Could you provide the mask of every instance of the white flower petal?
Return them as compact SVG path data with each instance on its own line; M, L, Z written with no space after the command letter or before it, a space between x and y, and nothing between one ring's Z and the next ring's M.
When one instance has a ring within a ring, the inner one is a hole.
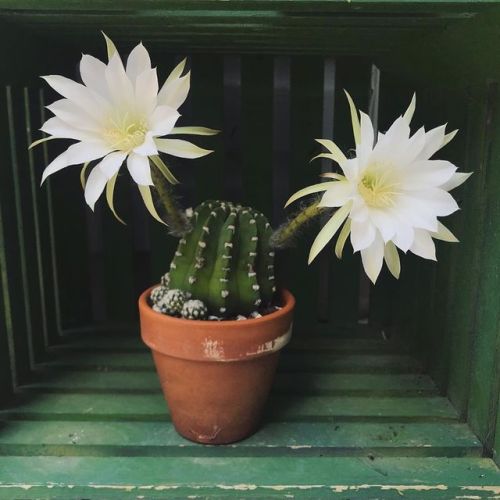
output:
M411 165L411 168L413 168L413 163L419 156L426 143L426 138L425 129L422 127L412 136L410 138L404 146L404 151L399 152L403 158L401 166L406 166Z
M425 199L421 199L417 197L411 197L406 195L400 196L397 205L397 216L401 225L408 225L417 228L425 229L431 231L437 231L437 215L428 204ZM420 194L422 192L415 192Z
M454 136L455 137L459 130L457 129L451 132L446 134L443 141L442 147L446 146L449 142L453 140Z
M435 246L431 236L429 232L425 230L420 229L416 229L413 243L410 249L411 252L423 258L431 260L436 260L435 250Z
M92 161L100 158L108 154L111 150L109 146L102 142L81 142L76 144L71 145L65 152L69 160L71 165L75 164L79 164Z
M359 162L358 158L353 158L347 160L340 165L343 172L346 178L350 181L354 183L358 183L360 169L359 166Z
M359 120L358 113L353 100L348 92L344 90L349 105L353 132L356 147L360 143L361 139L361 135L360 124Z
M401 267L399 255L398 251L396 247L392 241L386 243L384 251L384 259L389 270L394 277L398 279L400 275Z
M403 117L399 117L399 118L395 120L388 130L378 139L377 145L380 148L384 146L389 148L403 144L405 144L408 140L410 136L410 128L408 124Z
M316 193L325 191L335 183L333 182L323 182L313 185L309 186L298 191L291 196L286 202L285 207L286 207L295 201L305 196Z
M346 181L337 181L339 182L330 183L328 188L323 195L321 200L319 206L324 207L339 207L345 204L349 199L351 194L352 188L351 184Z
M446 191L440 188L430 188L425 190L410 192L405 195L407 199L413 199L414 202L420 205L420 209L430 211L436 216L446 216L451 214L458 210L459 208L453 197Z
M187 58L184 58L171 72L165 82L165 84L168 84L175 80L180 78L185 68L187 60Z
M134 102L134 88L129 78L126 73L118 53L115 53L106 67L105 76L112 101L119 106L130 105Z
M145 48L141 42L131 51L127 60L126 68L126 72L130 80L134 84L137 77L148 70L151 70L151 62L150 57L148 52Z
M451 179L457 168L457 167L448 161L438 160L421 160L413 163L409 169L405 173L403 179L404 181L403 188L411 191L422 190L428 188L435 188L441 186Z
M336 233L347 217L352 204L348 203L335 212L335 213L319 232L312 245L309 254L308 263L310 264Z
M63 139L72 139L80 141L99 141L99 135L90 131L78 129L68 124L56 116L46 121L40 129L42 131L56 138Z
M416 107L416 94L414 93L411 100L410 104L405 113L403 116L404 119L408 124L409 125L413 117Z
M107 51L108 59L109 61L116 54L118 54L116 47L113 41L102 31L101 32L102 34L105 39Z
M361 251L362 262L365 272L374 285L375 284L382 268L384 257L384 244L381 237L377 236L371 245Z
M443 147L444 143L446 125L442 125L428 131L425 135L426 144L422 150L419 154L419 159L426 160L432 157L437 151Z
M446 191L450 191L454 189L464 183L472 174L472 172L468 173L465 173L460 172L453 174L451 178L446 182L440 186L441 189Z
M356 147L357 156L362 164L363 163L366 162L369 156L373 149L374 143L374 132L372 123L370 117L366 114L360 111L361 119L361 124L360 133L361 141Z
M340 165L342 165L347 159L343 152L340 149L333 141L325 139L314 139L319 143L325 147L329 152L331 156L331 159ZM314 159L320 156L319 155L312 159Z
M348 238L350 233L351 227L351 219L347 218L342 228L338 237L337 242L335 246L335 253L338 259L342 258L343 249Z
M86 87L87 87L103 97L104 98L109 99L109 91L105 77L106 64L93 56L84 54L82 57L80 64L80 73L82 80Z
M99 121L87 113L68 99L61 99L45 107L49 110L56 116L67 124L76 129L86 130L95 133L98 137L100 134L100 126Z
M431 234L432 238L448 242L457 242L459 241L451 231L445 226L440 222L438 222L438 231L436 232L431 232Z
M398 228L398 221L394 214L392 209L387 209L371 208L369 211L369 217L373 224L379 231L385 243L386 243L394 237Z
M155 136L163 136L169 134L175 125L180 115L177 110L169 106L161 105L156 108L153 113L150 119L150 126L151 130Z
M170 133L170 135L176 134L199 135L207 136L212 135L216 135L221 131L205 127L195 126L187 126L185 127L174 127Z
M198 158L207 155L213 151L201 148L187 141L176 139L155 139L156 145L159 151L178 157L185 158Z
M133 152L138 154L144 156L158 155L158 149L154 138L152 132L148 132L145 137L143 144L135 148L134 148Z
M356 252L367 248L373 243L376 236L376 229L372 224L363 222L359 222L355 220L351 220L351 235L350 237L354 252Z
M153 111L157 104L158 85L158 81L156 69L149 69L138 75L135 81L135 96L137 105L147 116Z
M190 72L182 77L174 79L170 81L167 80L161 89L158 95L158 103L161 105L165 105L177 109L183 104L187 97L190 87Z
M127 159L127 166L130 173L133 179L137 184L142 186L153 185L151 174L151 170L149 160L146 156L142 156L131 152Z
M95 167L99 167L108 180L112 178L119 170L121 166L127 155L126 152L117 151L109 154Z
M350 215L350 219L360 222L369 220L369 215L370 209L367 205L363 198L359 194L353 197L353 203Z
M85 199L89 207L94 210L95 203L101 195L107 183L108 179L97 165L91 172L87 180L85 187Z
M109 111L109 104L105 99L95 92L81 84L59 75L52 75L48 76L42 77L56 92L69 99L78 106L99 120L103 118L104 114Z
M408 224L400 224L392 240L396 246L406 253L410 248L413 243L414 237L414 229Z
M101 143L80 142L70 146L67 150L53 160L45 169L42 176L42 184L48 176L68 166L92 161L100 158L108 154L110 150L108 146Z

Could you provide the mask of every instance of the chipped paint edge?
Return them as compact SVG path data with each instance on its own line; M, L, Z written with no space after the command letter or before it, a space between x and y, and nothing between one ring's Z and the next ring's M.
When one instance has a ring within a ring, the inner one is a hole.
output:
M278 491L295 490L301 491L327 488L333 493L341 493L373 489L377 489L381 491L395 491L401 494L411 491L417 492L438 491L447 491L450 487L444 484L425 485L421 484L416 485L400 484L372 484L350 485L294 484L262 485L243 483L239 484L217 484L213 486L217 489L231 491L253 491L258 489ZM181 485L175 484L143 485L89 484L84 487L100 490L118 490L127 492L148 490L159 491L173 490L185 487L195 490L205 489L207 485ZM33 488L45 487L50 488L62 488L73 489L77 485L51 482L44 484L9 483L0 483L0 489L11 489L16 488L28 491ZM480 492L496 495L500 494L500 486L485 485L458 485L451 488L474 493ZM472 496L466 495L458 498L475 498Z

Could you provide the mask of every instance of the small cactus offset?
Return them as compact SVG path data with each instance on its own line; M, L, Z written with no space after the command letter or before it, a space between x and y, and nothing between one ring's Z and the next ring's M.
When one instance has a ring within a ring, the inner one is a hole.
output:
M227 202L215 201L207 201L195 208L192 219L193 229L179 243L168 273L162 280L162 285L172 289L179 289L190 293L193 298L200 300L207 306L208 313L222 317L229 317L241 314L249 314L258 309L269 305L275 292L274 263L274 252L270 245L272 230L265 216L256 210Z
M153 290L150 297L153 304L153 309L158 312L174 316L180 316L184 305L190 298L191 294L188 292L177 289L168 289L163 286L159 286Z
M168 290L169 289L162 285L155 287L152 291L150 295L151 303L155 304L162 300L164 296Z
M181 312L181 316L186 319L199 320L203 320L207 318L208 314L208 310L204 303L200 300L195 299L191 299L186 301L183 306Z

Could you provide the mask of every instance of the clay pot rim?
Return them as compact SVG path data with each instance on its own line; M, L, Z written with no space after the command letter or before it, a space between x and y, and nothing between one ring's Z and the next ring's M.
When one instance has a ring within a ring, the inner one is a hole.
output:
M296 301L292 293L286 288L281 289L280 293L284 304L280 309L271 313L258 318L248 318L245 320L224 320L220 321L202 320L194 320L176 317L159 313L153 310L148 301L151 291L159 285L153 285L142 293L139 298L139 305L143 314L154 315L155 320L166 324L189 325L200 327L221 328L237 328L245 325L261 325L270 322L272 322L289 313L294 309Z

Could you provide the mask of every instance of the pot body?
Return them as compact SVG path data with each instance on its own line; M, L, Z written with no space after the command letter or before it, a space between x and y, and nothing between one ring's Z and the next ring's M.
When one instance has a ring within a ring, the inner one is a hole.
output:
M245 438L258 428L266 401L274 378L280 351L290 340L295 299L286 289L282 294L282 309L260 318L240 321L205 321L187 320L163 315L152 310L147 301L151 288L140 295L139 304L142 339L152 350L156 368L175 428L183 437L201 443L218 444L231 443Z

